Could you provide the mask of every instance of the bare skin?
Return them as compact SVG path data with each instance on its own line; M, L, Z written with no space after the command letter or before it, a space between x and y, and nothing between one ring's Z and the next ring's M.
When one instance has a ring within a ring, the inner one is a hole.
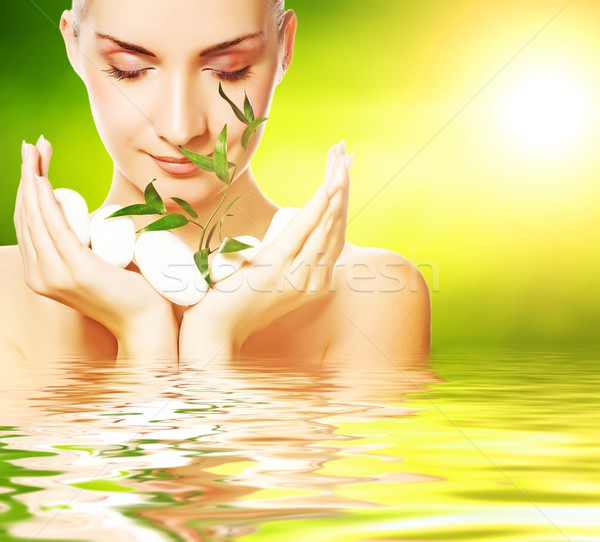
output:
M344 148L331 147L324 182L337 187L330 196L319 189L273 246L258 256L258 262L279 260L283 264L258 277L259 284L272 286L281 274L290 273L306 284L308 271L292 271L294 263L309 262L326 270L335 280L319 279L310 296L292 287L277 294L272 287L266 295L251 288L227 294L211 290L198 305L186 308L165 304L164 298L148 289L133 263L127 270L109 270L68 232L52 198L52 183L48 176L51 146L41 141L24 160L14 216L20 245L0 248L1 293L7 317L0 324L0 354L30 361L73 356L117 359L121 356L198 359L206 361L222 356L291 359L408 360L428 357L430 340L430 301L428 287L418 270L401 255L385 249L357 247L344 241L350 183ZM157 177L155 185L165 200L175 195L191 202L203 223L221 197L223 184L203 170L183 182L159 169L148 154L179 157L177 144L208 155L223 125L228 123L228 159L239 164L229 197L244 194L223 233L229 236L248 234L261 239L278 207L261 192L249 165L263 131L258 130L244 158L239 140L244 127L215 90L214 70L233 72L251 63L254 75L250 80L222 84L228 95L241 105L246 90L258 117L267 116L274 89L284 76L292 59L296 25L295 12L287 10L281 41L263 0L248 0L242 7L235 0L201 3L190 0L177 0L180 10L159 0L107 0L93 3L76 41L71 11L63 12L61 27L70 62L86 86L99 132L115 163L112 185L102 206L114 203L125 205L143 202L143 190L149 179ZM257 29L264 31L264 40L250 40L233 48L227 56L207 59L196 72L195 51ZM106 33L151 50L155 57L131 53L104 39L98 41L94 33ZM145 70L147 75L137 80L114 81L102 70L108 65L127 71ZM191 248L198 249L199 229L190 225L175 231ZM177 19L169 28L177 28L177 37L167 41L156 30L167 17ZM41 175L42 188L36 192L33 175ZM143 7L144 23L134 16ZM131 20L139 21L133 28L126 22Z
M404 277L400 276L386 280L391 288L405 280L410 284L414 280L421 291L413 292L407 286L405 293L388 294L389 302L379 293L380 300L368 299L369 294L363 290L364 284L356 280L360 293L348 289L344 274L338 273L341 285L329 299L303 307L276 320L266 327L255 332L247 339L240 352L240 357L286 360L322 360L335 359L359 361L376 357L383 361L388 357L393 361L428 357L430 336L429 325L429 300L422 277L411 272L412 263L383 249L358 247L347 242L342 255L362 265L371 261L370 268L408 269ZM111 332L99 323L77 311L33 292L24 282L19 250L16 246L0 247L1 274L3 278L1 292L7 317L3 318L0 336L0 351L6 357L42 363L71 356L89 359L115 359L117 355L117 340ZM404 322L398 322L398 315Z

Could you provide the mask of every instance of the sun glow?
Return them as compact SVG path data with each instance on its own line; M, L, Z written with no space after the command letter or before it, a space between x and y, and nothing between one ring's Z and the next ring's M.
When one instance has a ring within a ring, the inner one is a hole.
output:
M578 76L565 70L560 72L556 70L525 74L506 90L500 113L501 120L513 140L520 146L527 150L545 154L554 153L562 153L581 141L587 126L591 111L591 103L585 91L585 84L578 80Z

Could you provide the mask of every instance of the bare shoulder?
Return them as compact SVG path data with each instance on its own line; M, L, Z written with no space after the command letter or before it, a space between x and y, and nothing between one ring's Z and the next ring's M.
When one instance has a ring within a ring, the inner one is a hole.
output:
M362 247L346 242L346 246L338 262L339 266L346 276L345 285L349 287L349 292L359 292L370 287L376 288L378 292L387 292L392 291L417 294L417 297L424 297L429 298L429 289L423 276L415 265L408 259L402 255L392 250L376 247Z
M327 353L328 357L343 357L352 355L384 357L393 359L424 358L429 356L431 333L431 303L428 285L418 268L404 256L391 250L377 247L361 247L347 242L336 267L335 284L339 310L343 313L339 317L339 325Z

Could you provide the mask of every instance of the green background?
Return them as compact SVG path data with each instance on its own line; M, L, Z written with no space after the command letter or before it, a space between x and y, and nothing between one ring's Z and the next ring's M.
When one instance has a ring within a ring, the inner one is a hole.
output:
M596 340L600 300L598 243L600 235L599 152L600 39L597 30L600 8L597 0L462 0L288 1L300 19L291 70L277 89L263 140L253 160L253 170L264 192L279 205L302 206L321 182L328 147L343 137L349 152L355 152L347 238L354 244L389 248L406 256L421 269L432 291L434 346L449 343L582 343ZM5 1L0 38L3 61L0 108L2 156L0 244L15 244L13 206L19 181L21 139L34 143L42 132L55 147L50 176L53 185L74 188L84 195L92 211L108 192L113 165L96 133L83 84L69 66L58 24L62 11L71 7L68 0ZM576 92L555 94L560 84L550 84L524 104L511 128L501 107L512 90L523 88L543 68ZM520 137L529 133L539 140L555 133L558 143L527 146ZM530 120L528 113L545 98L548 104L542 120ZM571 133L560 123L577 120Z

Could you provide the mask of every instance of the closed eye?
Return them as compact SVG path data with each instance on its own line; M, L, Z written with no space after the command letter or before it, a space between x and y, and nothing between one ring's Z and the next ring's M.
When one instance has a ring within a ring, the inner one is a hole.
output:
M232 72L213 70L219 78L230 81L235 81L243 79L250 79L253 73L250 69L250 65L240 70Z
M133 80L138 79L146 75L150 67L142 70L129 71L121 70L111 65L109 69L104 69L102 70L118 80ZM230 72L211 69L219 79L229 81L236 81L244 79L250 79L253 73L250 69L250 65L238 71Z
M146 74L147 70L125 71L117 68L111 65L110 69L101 70L107 73L111 76L119 80L124 79L136 79L141 77Z

